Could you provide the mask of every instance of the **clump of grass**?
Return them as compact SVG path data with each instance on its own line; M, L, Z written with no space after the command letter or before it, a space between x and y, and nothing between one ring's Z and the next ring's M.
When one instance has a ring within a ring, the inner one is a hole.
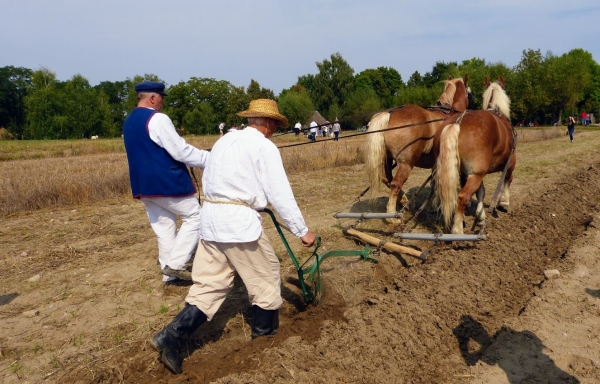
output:
M77 348L80 349L83 343L83 340L82 335L77 335L79 336L73 336L72 341L73 341L73 345Z
M167 305L163 304L161 304L160 309L159 307L158 313L163 314L169 313L168 312L169 310Z

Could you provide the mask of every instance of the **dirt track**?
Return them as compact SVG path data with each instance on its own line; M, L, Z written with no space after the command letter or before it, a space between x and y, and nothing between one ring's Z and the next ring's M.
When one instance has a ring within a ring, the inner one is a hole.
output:
M323 268L327 288L324 303L307 309L298 295L293 268L270 224L265 226L281 257L285 283L279 335L250 342L248 321L249 309L242 283L238 284L214 320L200 328L184 365L184 375L174 376L159 363L148 341L180 309L187 287L162 288L156 263L156 243L140 203L127 198L97 205L15 215L3 221L0 230L1 246L0 337L2 382L91 382L164 383L191 382L252 383L304 381L315 382L424 383L561 383L600 381L599 310L600 287L598 193L600 189L600 132L583 132L572 145L565 137L520 145L509 213L490 219L486 242L445 245L437 248L424 265L410 257L381 253L378 264L352 259L328 260ZM347 206L367 185L360 165L309 174L305 180L298 176L289 177L310 228L323 235L325 249L357 249L361 246L341 235L340 227L352 223L333 219L331 214ZM394 233L392 227L370 221L360 227L377 235ZM425 171L416 171L410 179L412 191L427 177ZM554 268L561 272L559 279L546 281L542 272ZM431 230L436 224L426 214L418 230ZM486 179L489 203L498 176ZM350 210L363 210L366 203L358 201ZM290 238L295 252L301 252L296 240ZM37 274L40 281L27 281ZM422 250L427 244L415 243Z

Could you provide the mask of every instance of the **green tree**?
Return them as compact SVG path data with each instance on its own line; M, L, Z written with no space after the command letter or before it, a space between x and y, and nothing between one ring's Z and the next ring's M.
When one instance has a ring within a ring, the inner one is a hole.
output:
M250 99L253 100L262 98L274 100L276 99L274 94L272 90L266 88L262 88L258 82L253 79L252 78L250 84L248 87L246 92Z
M5 127L17 138L22 138L26 122L26 112L24 100L28 91L31 87L31 78L33 71L29 69L21 67L8 66L0 68L0 127Z
M184 82L182 81L168 88L167 92L169 96L165 97L163 111L172 119L173 123L176 127L180 127L184 125L186 114L193 110L199 102L194 100L189 82Z
M27 113L26 126L24 132L24 138L29 139L45 139L54 137L52 130L54 126L53 118L57 113L60 103L58 99L57 82L55 73L46 68L42 68L33 72L31 78L32 85L29 89L24 101Z
M546 87L546 71L545 58L539 50L524 50L521 60L515 68L515 72L512 81L507 84L507 92L511 97L511 113L517 121L524 119L529 120L537 120L541 118L544 112L548 110L551 103L550 96Z
M103 114L101 113L100 100L96 91L90 86L89 81L80 74L75 74L71 80L65 82L63 99L64 103L60 109L60 114L67 117L67 131L63 131L55 137L63 139L70 138L88 138L94 135L106 136L103 130Z
M561 121L563 111L567 108L573 111L578 103L583 101L587 93L588 95L592 84L592 68L595 63L590 53L580 49L575 49L559 57L551 56L546 59L547 82L546 83L550 100L550 110L546 112L548 117L555 121Z
M299 76L298 79L297 84L301 85L303 87L308 91L309 95L312 95L314 91L314 83L315 75L311 74L306 74L308 75Z
M425 86L429 88L437 87L441 87L442 81L447 79L452 78L460 77L458 70L458 66L456 62L451 62L447 63L443 62L436 62L431 72L427 72L423 77L423 81Z
M428 106L435 105L441 93L441 90L424 87L408 87L402 91L401 91L399 95L395 97L394 104L399 106L402 105L406 105L410 104L422 106Z
M229 96L227 101L226 108L221 112L220 116L225 116L219 119L219 121L223 121L230 125L240 125L246 120L236 114L239 112L247 109L251 100L245 91L244 87L238 87L232 86L230 90ZM215 133L218 132L216 124L215 126Z
M361 118L357 118L347 123L350 127L355 128L365 125L370 119L372 113L380 110L381 108L380 100L375 91L372 87L364 86L358 88L349 95L346 101L344 111L346 116L355 116L353 117L364 116Z
M114 82L104 81L94 87L95 90L105 95L106 99L101 98L101 104L102 108L108 107L110 118L113 122L106 121L104 122L105 126L102 130L104 132L112 132L109 134L105 133L105 135L113 137L119 135L123 125L125 118L130 111L129 109L126 109L126 102L129 90L129 85L127 81L118 81Z
M316 62L319 72L314 78L313 89L311 92L311 98L316 108L327 115L331 115L337 112L343 105L345 100L353 89L354 75L354 70L343 58L339 52L331 55L330 60L325 59L321 62Z
M104 137L116 137L121 134L122 124L115 120L114 113L115 107L109 101L109 97L101 91L97 91L97 105L99 116L101 122L100 127L98 134Z
M381 106L384 108L389 108L393 106L394 98L404 86L400 74L395 69L386 67L379 67L376 69L367 69L358 74L355 78L355 89L360 87L360 79L365 77L369 79L371 87L375 92L380 101Z
M411 88L420 87L424 87L425 85L423 78L419 72L415 71L410 77L408 81L407 82L407 87Z
M206 102L202 102L196 106L193 110L189 111L185 116L184 123L186 133L195 134L210 134L212 128L217 120L214 112L210 104Z
M594 62L591 69L591 82L590 91L589 95L587 99L588 104L586 106L587 109L596 113L596 119L600 119L600 65Z
M314 106L310 98L308 91L301 85L297 84L289 90L284 90L279 96L278 107L280 112L287 117L290 124L293 125L297 122L305 123L311 116L314 110Z

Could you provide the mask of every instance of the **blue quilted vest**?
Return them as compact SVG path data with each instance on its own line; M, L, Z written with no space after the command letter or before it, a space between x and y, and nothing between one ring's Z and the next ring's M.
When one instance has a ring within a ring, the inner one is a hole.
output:
M167 151L151 140L148 129L148 124L155 110L146 108L135 108L125 120L123 128L124 142L128 160L131 187L134 198L168 197L183 197L192 195L196 193L196 189L192 181L185 164L172 158Z

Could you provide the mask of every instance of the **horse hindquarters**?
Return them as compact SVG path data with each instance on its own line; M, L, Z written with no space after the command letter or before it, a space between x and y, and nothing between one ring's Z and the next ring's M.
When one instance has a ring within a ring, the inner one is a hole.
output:
M385 168L387 154L384 135L383 131L367 135L366 146L366 169L369 176L371 193L373 197L381 181L387 178ZM390 113L384 112L375 115L370 122L368 132L375 132L387 128L390 118ZM386 183L390 181L392 180L386 180Z
M434 204L441 212L444 218L445 228L449 227L452 216L455 211L457 206L458 196L457 190L460 183L460 159L458 149L458 138L460 131L460 125L455 123L443 128L440 135L439 148L439 154L436 161L436 168L434 184Z

